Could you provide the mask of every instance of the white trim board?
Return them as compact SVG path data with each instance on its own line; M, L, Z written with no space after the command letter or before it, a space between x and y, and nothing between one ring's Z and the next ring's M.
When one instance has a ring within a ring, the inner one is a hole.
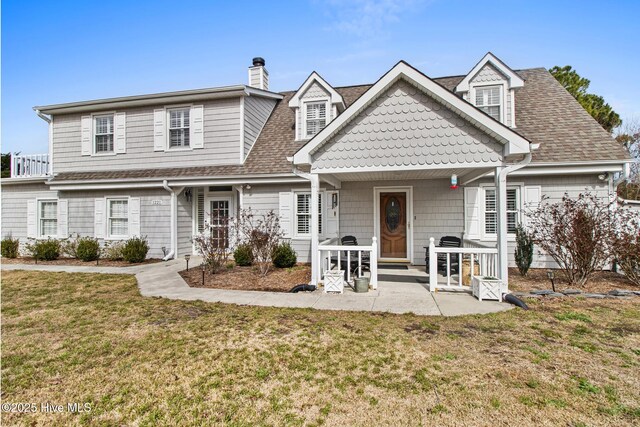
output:
M376 255L379 261L404 262L413 262L413 223L413 186L378 186L373 188L374 198L374 235L378 241L378 252ZM407 238L407 258L381 258L380 256L382 243L380 232L380 194L389 192L404 192L406 195L406 216Z

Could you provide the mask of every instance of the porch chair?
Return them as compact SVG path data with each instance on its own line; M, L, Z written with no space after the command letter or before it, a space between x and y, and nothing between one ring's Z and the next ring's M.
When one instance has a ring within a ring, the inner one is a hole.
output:
M350 235L341 238L341 246L358 246L357 237ZM362 269L361 274L365 271L370 271L370 257L369 253L362 253L361 261ZM355 273L358 267L358 251L351 251L351 265L352 269L351 274ZM347 251L344 251L340 259L340 264L339 269L345 270L345 276L346 278L347 260ZM332 266L338 264L338 260L337 256L331 257L331 262Z
M438 247L462 247L462 239L454 236L443 236L439 242ZM449 269L450 267L449 275L458 274L460 266L460 254L450 254ZM437 273L446 273L447 267L447 254L442 253L437 255ZM425 259L428 272L429 269L430 262L429 251L429 246L425 247L426 252Z

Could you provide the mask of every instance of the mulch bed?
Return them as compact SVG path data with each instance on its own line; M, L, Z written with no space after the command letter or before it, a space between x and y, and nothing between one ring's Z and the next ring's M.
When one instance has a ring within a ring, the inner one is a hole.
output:
M162 262L162 259L150 258L140 263L130 263L124 260L114 261L104 259L100 259L97 266L106 267L127 267ZM81 266L96 266L96 261L85 262L81 260L73 258L58 258L60 259L49 261L40 260L36 263L39 265L58 265ZM1 262L5 264L36 264L35 259L31 257L19 257L17 258L2 258Z
M610 291L620 289L637 291L640 288L623 275L607 271L603 271L594 273L585 286L580 288L573 285L568 285L560 270L554 270L555 274L554 278L556 290L559 292L568 288L577 289L589 293L606 293ZM536 290L540 290L551 289L551 283L547 276L547 269L530 269L526 277L522 277L516 268L509 268L509 289L515 291L528 292Z
M273 268L266 277L261 277L256 267L252 266L248 267L235 266L232 268L224 270L216 274L205 273L204 287L202 281L202 270L198 267L192 268L188 271L184 270L179 273L190 287L253 291L286 292L290 291L296 285L309 283L311 276L311 268L307 265L298 265L291 268L285 268L281 269Z

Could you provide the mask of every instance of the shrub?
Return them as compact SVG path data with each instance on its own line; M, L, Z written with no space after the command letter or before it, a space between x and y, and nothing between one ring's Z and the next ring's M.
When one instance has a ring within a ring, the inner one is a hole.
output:
M235 263L239 266L250 266L253 262L253 255L251 247L247 243L238 245L233 254L234 259Z
M61 244L59 240L49 238L45 240L37 240L33 243L25 245L27 252L37 260L54 260L60 257L61 249Z
M93 261L99 259L101 254L101 250L100 245L97 239L88 236L86 237L81 237L77 239L76 254L76 258L86 262Z
M613 241L612 249L615 259L626 275L634 284L640 286L640 213L635 213L627 209L620 209L618 214L619 218L618 222L619 226L615 237Z
M611 259L611 242L615 238L616 226L615 212L612 208L612 203L598 198L589 192L580 194L576 198L572 198L566 193L560 202L552 203L542 202L538 208L528 212L530 226L533 242L557 263L570 285L583 286L594 272L604 268Z
M111 261L118 261L123 259L123 254L124 242L120 241L114 241L110 242L105 242L103 249L103 257Z
M144 261L149 250L148 243L146 237L132 237L125 242L122 251L123 259L130 263L139 263Z
M80 237L77 233L75 237L71 236L67 239L61 241L61 253L69 257L73 258L77 258L77 247Z
M0 243L0 252L3 258L16 258L19 254L19 239L13 239L11 234L4 239Z
M295 252L289 243L282 243L275 248L272 255L272 261L274 266L278 268L288 268L292 267L296 264L297 260L297 256Z
M518 224L516 231L516 238L515 261L519 271L522 276L526 276L527 273L531 265L533 257L534 245L531 235L521 224Z
M234 233L239 243L248 245L252 248L253 259L256 264L261 275L266 276L271 268L274 249L278 246L283 233L280 226L279 217L272 209L265 214L258 216L249 208L241 211L239 217L234 220L233 225Z
M218 225L217 226L195 236L193 240L196 249L202 257L204 266L213 274L220 272L226 266L229 256L228 250L230 237L229 234L229 220L227 216L221 215L219 211L210 212L210 223Z

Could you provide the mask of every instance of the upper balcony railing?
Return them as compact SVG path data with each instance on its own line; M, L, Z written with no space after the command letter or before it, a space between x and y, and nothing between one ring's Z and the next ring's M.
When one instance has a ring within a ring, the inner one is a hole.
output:
M31 155L11 155L11 161L10 165L11 169L11 178L43 177L49 175L49 154L33 154Z

